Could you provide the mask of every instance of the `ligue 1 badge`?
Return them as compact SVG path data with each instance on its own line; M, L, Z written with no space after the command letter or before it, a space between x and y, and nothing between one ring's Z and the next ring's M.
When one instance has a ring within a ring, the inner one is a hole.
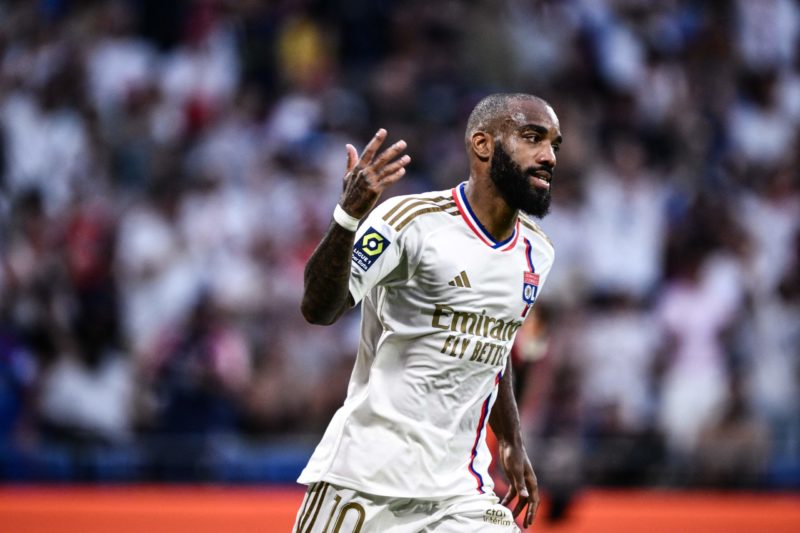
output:
M539 274L525 271L523 279L523 285L522 300L528 305L533 305L537 295L539 282Z
M356 263L362 270L367 271L386 249L391 244L389 240L371 226L363 235L360 239L356 239L353 250L352 258L352 262Z

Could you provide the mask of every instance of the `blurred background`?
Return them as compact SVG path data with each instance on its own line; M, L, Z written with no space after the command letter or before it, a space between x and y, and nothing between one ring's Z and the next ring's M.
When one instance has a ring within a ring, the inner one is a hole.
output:
M552 521L568 515L573 497L590 487L800 490L800 2L793 0L543 0L537 1L253 0L0 0L0 483L135 483L292 484L345 393L358 339L358 312L327 328L306 325L299 312L304 263L328 225L341 188L347 141L361 147L379 126L408 142L413 165L389 195L452 187L468 176L462 137L467 115L488 92L532 92L550 101L560 118L565 141L556 172L552 213L540 223L556 245L557 261L545 291L513 350L522 421Z

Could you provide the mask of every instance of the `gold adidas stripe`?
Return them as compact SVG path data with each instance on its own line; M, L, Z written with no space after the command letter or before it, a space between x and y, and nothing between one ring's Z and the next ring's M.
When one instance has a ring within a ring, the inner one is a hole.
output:
M391 220L387 220L387 216L383 218L391 225L393 225L411 210L418 206L425 205L435 205L431 202L424 200L419 200L408 204L394 216Z
M541 236L552 246L553 244L549 238L541 229L538 225L531 221L521 216L517 216L522 224L523 225Z
M422 201L437 202L448 199L453 199L449 195L448 197L442 196L430 198L419 196L411 196L402 200L396 205L388 212L384 215L383 219L387 222L392 215L405 205L410 202L415 201Z
M302 533L311 514L318 505L320 498L320 494L325 486L326 482L321 482L315 484L309 488L308 497L310 499L313 492L313 498L302 516L295 533Z
M456 206L454 202L451 203L419 210L413 212L400 222L395 228L396 231L400 231L413 220L419 216L424 214L436 212L444 212L453 216L458 216L458 212L447 211L447 209L455 208Z
M463 282L464 286L471 289L471 285L467 276L466 271L462 271L460 278Z
M303 527L308 519L308 515L316 504L319 493L320 484L318 483L310 485L306 495L306 500L303 507L303 510L299 519L294 533L302 533Z
M300 524L304 521L308 506L312 496L313 485L312 484L306 492L300 512L296 521L296 526L293 531L293 533L299 533L300 529Z
M534 223L519 215L518 214L518 218L521 224L527 227L532 230L537 231L537 227Z
M329 486L329 483L324 483L319 500L319 502L310 521L306 530L306 533L311 533L314 525L318 517L320 511L324 504L325 500L325 495Z

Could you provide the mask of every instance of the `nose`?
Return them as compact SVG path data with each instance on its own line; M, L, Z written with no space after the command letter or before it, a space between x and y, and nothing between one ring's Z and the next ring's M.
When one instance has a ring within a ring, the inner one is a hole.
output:
M548 144L537 154L536 163L539 165L547 166L551 168L554 168L556 164L556 158L555 151L552 145Z

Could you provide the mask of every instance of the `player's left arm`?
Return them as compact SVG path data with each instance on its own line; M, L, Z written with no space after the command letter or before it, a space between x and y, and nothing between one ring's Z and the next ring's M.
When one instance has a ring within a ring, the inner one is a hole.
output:
M499 460L509 481L509 490L500 504L509 505L516 498L517 502L512 511L515 518L527 507L523 525L526 529L533 522L540 501L537 479L523 443L518 410L512 387L512 377L511 358L508 357L505 373L499 384L498 396L490 415L489 422L499 442Z

